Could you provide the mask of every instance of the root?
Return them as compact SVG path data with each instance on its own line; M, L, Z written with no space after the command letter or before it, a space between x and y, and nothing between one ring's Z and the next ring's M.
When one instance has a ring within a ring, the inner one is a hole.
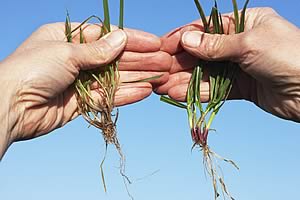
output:
M114 85L107 81L100 80L101 74L97 76L93 74L86 76L90 74L83 74L77 82L76 87L78 108L80 113L89 124L101 130L102 135L106 145L105 154L100 165L101 174L103 185L104 191L107 192L106 181L105 182L104 170L103 168L107 153L107 149L109 145L113 145L116 149L120 157L119 172L123 179L124 184L129 197L133 200L133 198L129 191L128 186L131 182L126 173L125 165L126 159L122 151L122 149L118 139L116 127L116 123L118 119L118 110L115 111L114 106L114 101L115 93L117 89L118 85ZM91 79L97 81L98 87L97 91L100 97L98 101L94 100L91 95L89 84L82 84L88 82L86 81ZM118 79L115 81L118 82Z
M232 200L234 200L234 199L227 189L226 185L224 181L224 177L223 177L221 168L218 163L218 159L219 160L227 162L232 165L238 170L239 170L238 166L231 160L226 159L220 156L211 150L208 145L204 145L206 146L201 146L201 148L203 152L203 161L204 167L206 174L208 174L212 181L214 192L214 199L216 200L220 195L219 190L220 192L220 189L225 200L226 196Z

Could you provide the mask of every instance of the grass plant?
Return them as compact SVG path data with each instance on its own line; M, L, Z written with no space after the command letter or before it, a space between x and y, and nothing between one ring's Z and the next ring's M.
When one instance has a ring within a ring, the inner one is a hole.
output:
M107 190L103 168L106 157L108 145L114 145L120 157L120 162L119 171L122 176L128 194L131 199L133 198L128 189L128 184L132 183L125 173L125 157L122 151L117 134L116 125L119 113L117 108L115 108L115 96L120 84L143 82L148 82L152 80L160 78L162 75L150 77L144 79L124 82L120 82L119 66L119 62L117 58L111 63L93 70L81 71L74 84L79 112L89 124L101 130L106 145L105 154L100 165L102 181L105 192L107 192ZM101 34L99 35L99 39L111 31L109 1L107 0L102 0L104 17L104 20L95 15L90 16L79 25L72 30L70 17L68 11L67 13L65 25L65 33L67 42L72 42L73 38L73 34L77 31L79 31L80 37L80 44L85 43L84 32L83 26L93 19L97 20L100 24ZM124 0L119 0L119 29L124 29ZM94 98L91 91L96 91L100 96L100 98Z
M100 67L96 69L84 71L80 71L80 73L74 84L76 93L79 112L89 124L101 130L106 146L105 154L100 166L102 179L105 192L107 191L104 175L103 167L106 156L107 149L109 144L113 144L117 150L120 157L120 173L123 177L127 190L127 183L131 182L125 174L125 157L122 151L117 135L116 124L118 117L118 109L115 109L114 99L120 83L120 77L118 69L120 61L116 60L105 66ZM92 19L96 19L100 24L101 34L99 35L99 39L111 31L109 8L108 0L102 0L103 6L104 20L97 16L93 15L89 17L73 30L72 31L70 18L68 12L67 15L65 25L65 34L68 42L72 42L74 32L79 30L80 38L80 43L85 43L84 32L82 27ZM120 0L120 5L119 28L123 30L124 22L124 0ZM100 98L95 98L92 94L92 89L100 95Z
M191 135L194 143L193 147L199 147L203 153L203 159L204 169L211 179L212 181L214 193L214 199L216 199L222 194L224 198L234 199L229 192L226 186L218 160L221 160L231 164L236 168L239 169L237 165L233 161L220 156L211 150L208 144L208 136L211 130L212 123L216 116L227 99L239 70L239 66L235 63L228 61L222 61L216 62L199 60L199 64L194 68L187 92L187 103L185 104L176 101L166 96L161 96L161 101L168 103L177 107L185 109L187 112ZM217 1L215 0L208 21L199 0L194 0L196 6L201 18L204 30L204 32L211 34L224 34L224 27L221 14L219 11ZM245 25L245 14L249 0L246 1L241 12L238 11L238 6L236 0L232 0L234 13L235 29L236 34L243 32ZM208 69L210 89L210 95L209 102L205 105L201 103L200 96L200 82L203 77L204 67L207 71Z

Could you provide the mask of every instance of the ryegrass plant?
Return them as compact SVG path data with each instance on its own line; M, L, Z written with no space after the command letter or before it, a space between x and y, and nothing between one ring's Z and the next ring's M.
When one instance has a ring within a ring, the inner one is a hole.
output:
M120 83L120 77L118 69L119 65L118 59L105 66L100 67L96 69L84 71L80 71L80 73L74 84L76 93L79 112L89 124L101 130L106 146L105 154L100 166L101 170L101 174L105 192L107 191L104 175L103 166L106 156L107 148L109 144L113 144L119 153L120 159L120 173L123 177L127 190L127 182L130 183L130 181L125 174L125 157L122 151L117 135L116 124L118 117L118 109L115 109L114 99ZM104 20L94 15L91 16L85 20L78 26L72 30L69 14L67 13L65 28L66 37L68 42L72 42L72 35L74 32L79 30L80 38L80 43L85 43L84 33L82 26L91 20L94 19L98 20L100 24L101 32L99 39L111 31L109 8L108 0L103 0L103 4ZM124 16L124 0L120 0L120 5L119 28L123 30ZM95 98L92 93L92 90L97 92L100 98Z
M220 166L218 164L218 159L232 164L235 168L239 169L237 165L232 160L226 159L213 152L208 145L208 136L210 132L212 123L218 113L228 97L240 67L235 63L227 61L214 62L208 61L200 60L198 65L194 68L187 92L187 103L185 104L176 101L166 96L162 96L161 100L165 102L184 109L187 110L189 124L192 138L194 143L193 148L199 146L203 153L203 161L205 170L211 178L214 191L214 198L217 199L220 195L220 189L224 198L227 197L234 199L230 194L226 187ZM212 7L210 16L208 20L200 3L198 0L194 0L202 21L204 32L212 34L224 34L224 28L221 14L220 14L216 0L214 0L214 6ZM237 34L244 31L245 23L245 16L246 10L249 0L246 0L243 10L239 13L236 0L232 0L234 13L235 31ZM208 70L209 75L210 93L209 101L205 106L201 103L200 96L200 83L203 76L204 68Z

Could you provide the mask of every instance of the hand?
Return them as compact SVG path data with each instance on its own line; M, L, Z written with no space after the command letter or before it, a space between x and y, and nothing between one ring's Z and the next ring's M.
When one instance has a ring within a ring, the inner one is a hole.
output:
M97 25L87 25L84 29L84 34L87 44L79 44L79 34L75 32L73 44L66 42L63 23L44 25L29 38L10 56L0 64L1 99L0 112L0 122L1 126L0 137L0 158L11 143L15 141L29 139L48 133L53 130L62 126L79 115L77 111L77 103L72 84L78 75L80 70L86 70L103 66L109 63L122 53L120 60L120 70L121 82L133 81L151 77L155 75L163 75L162 77L149 83L135 83L121 84L116 96L115 102L117 106L129 104L141 100L151 94L153 86L167 82L171 58L167 53L159 51L161 44L160 39L153 35L139 31L127 29L124 31L116 30L102 38L98 40L101 28ZM79 25L75 22L74 28Z
M246 16L245 32L240 34L234 34L234 27L233 13L222 16L225 30L230 35L212 35L203 33L203 28L199 20L173 31L162 38L162 49L173 56L173 64L170 71L170 77L168 82L157 89L156 92L162 94L167 94L173 98L180 101L184 101L186 97L187 86L191 76L191 72L193 68L197 63L197 59L209 60L211 61L228 60L238 63L241 69L229 97L231 99L243 99L251 101L266 111L282 118L295 121L300 122L300 33L299 29L281 17L273 10L269 8L258 8L254 9L248 9ZM204 78L201 87L201 100L205 102L209 100L209 84L207 78Z

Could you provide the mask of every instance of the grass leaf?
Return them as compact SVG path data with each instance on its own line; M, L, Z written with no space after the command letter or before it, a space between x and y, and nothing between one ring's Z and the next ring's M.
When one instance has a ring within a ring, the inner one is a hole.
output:
M143 82L147 82L157 79L161 78L163 75L163 74L155 76L154 76L147 78L139 80L134 81L130 81L122 82L123 83L136 83Z
M245 17L246 11L249 1L250 0L246 0L246 1L243 8L241 15L240 26L239 32L244 32L245 26Z
M119 28L122 29L124 28L124 0L120 0L120 7L119 22Z
M110 24L110 18L109 9L108 0L103 0L103 4L104 16L104 25L106 28L109 33L111 31Z
M199 1L200 0L194 0L194 2L197 8L199 13L202 20L203 25L206 33L209 33L209 27L207 22L205 13Z
M84 37L83 32L81 26L80 29L80 43L83 44L85 40Z
M232 0L234 12L235 20L235 29L236 31L234 32L238 33L240 32L239 21L239 15L238 6L236 0Z
M72 36L71 32L72 33L71 29L71 25L70 18L68 10L67 12L65 24L65 34L67 38L67 42L70 42L71 44L72 40Z
M161 96L160 99L160 101L164 102L169 104L180 108L187 109L187 106L177 101L166 96Z

